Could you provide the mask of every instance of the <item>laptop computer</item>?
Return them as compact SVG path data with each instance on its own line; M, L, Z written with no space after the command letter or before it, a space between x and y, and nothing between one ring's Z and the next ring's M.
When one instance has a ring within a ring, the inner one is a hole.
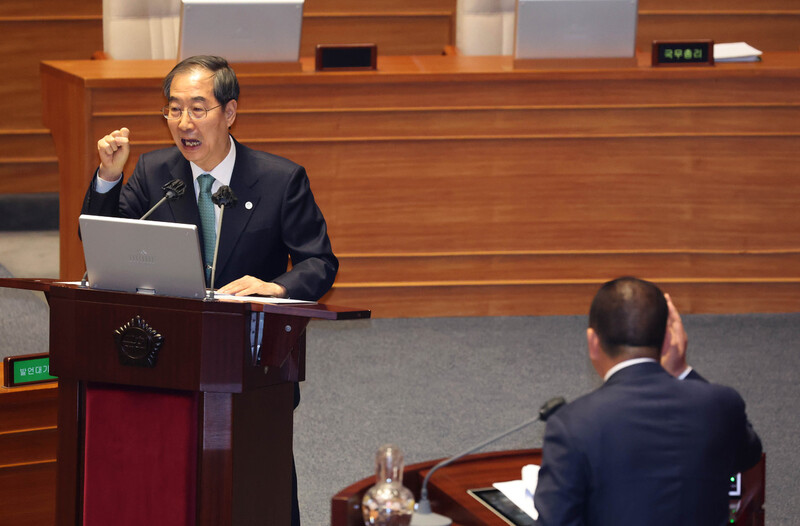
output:
M194 55L212 55L223 56L230 62L296 62L299 56L304 0L182 0L178 61Z
M638 0L519 0L518 6L515 57L521 59L602 58L618 58L633 57L635 53L636 34L638 18Z
M81 215L79 221L90 288L203 299L206 292L205 274L196 225L85 215Z

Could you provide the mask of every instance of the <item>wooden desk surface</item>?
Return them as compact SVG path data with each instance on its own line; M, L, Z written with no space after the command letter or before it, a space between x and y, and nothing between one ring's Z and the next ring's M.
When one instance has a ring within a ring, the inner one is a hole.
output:
M713 67L650 67L650 53L637 53L637 66L608 68L572 69L565 60L563 68L556 63L550 69L514 69L512 56L469 56L459 55L379 56L377 71L336 71L314 72L314 57L300 58L301 72L269 72L269 66L256 63L232 64L241 82L255 77L265 82L268 77L273 82L279 82L287 77L306 78L309 82L324 83L328 79L354 78L354 82L363 82L368 79L373 82L380 82L387 77L426 75L467 76L500 74L512 78L539 76L570 78L593 78L599 75L606 78L646 75L662 78L699 78L736 75L742 75L749 71L756 75L783 73L791 77L800 77L800 54L793 52L771 52L765 54L760 62L718 63ZM129 86L141 83L145 85L160 84L164 77L176 62L172 60L65 60L43 62L43 68L82 79L87 87L111 86L122 80Z
M520 480L522 467L528 464L541 464L541 449L524 450L504 451L474 454L438 470L429 480L429 494L432 510L451 518L456 526L503 526L507 523L469 494L467 490L489 487L497 481ZM733 523L740 526L764 526L765 478L765 455L761 461L755 466L743 474L743 495ZM375 483L374 477L368 477L343 489L331 499L331 526L360 526L363 522L361 515L361 500L366 490ZM404 485L410 489L415 497L419 497L422 481L431 467L437 464L439 459L407 466L404 471Z

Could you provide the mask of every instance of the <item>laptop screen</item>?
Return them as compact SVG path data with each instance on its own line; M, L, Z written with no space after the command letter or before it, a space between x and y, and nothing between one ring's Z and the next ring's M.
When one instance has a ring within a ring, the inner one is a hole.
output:
M230 62L295 62L299 57L304 0L182 0L178 61L191 56L206 54L224 56Z
M206 288L204 270L196 225L84 215L80 215L79 221L90 288L203 299Z

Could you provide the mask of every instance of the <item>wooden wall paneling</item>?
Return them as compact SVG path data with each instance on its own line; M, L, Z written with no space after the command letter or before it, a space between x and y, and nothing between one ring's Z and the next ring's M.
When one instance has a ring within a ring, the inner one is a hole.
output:
M688 39L709 38L717 42L735 42L744 41L763 51L796 51L800 45L800 8L792 11L770 12L751 11L736 13L725 12L713 13L704 12L666 13L645 12L640 10L637 37L637 49L648 50L653 40Z
M36 463L54 460L57 446L57 431L55 426L48 428L40 428L0 434L0 466Z
M52 18L59 16L85 17L102 15L102 0L29 0L25 2L4 2L0 3L0 17Z
M11 194L45 192L57 192L59 187L58 166L55 158L46 160L42 159L12 158L0 158L0 194Z
M800 104L766 104L749 106L683 105L619 106L572 108L525 106L498 108L436 108L370 109L255 111L239 110L233 134L267 140L290 137L294 140L380 139L425 137L430 138L526 136L530 138L591 136L654 135L719 133L721 129L731 133L764 134L791 131L800 134ZM153 139L165 139L163 133Z
M306 166L343 267L329 302L368 301L377 316L513 314L585 308L584 284L592 286L627 270L673 283L708 284L730 291L749 286L760 291L748 303L732 301L724 308L783 309L794 306L787 291L797 290L798 221L792 213L798 200L797 113L800 101L796 55L774 54L759 64L722 66L711 69L524 72L503 70L504 58L384 57L382 69L370 74L309 74L273 75L242 74L241 115L232 132L245 144L291 158ZM164 125L150 108L161 105L155 79L144 79L138 89L121 77L114 81L89 80L93 125L98 133L116 119L130 119L137 126L132 155L171 144ZM693 301L697 309L718 308L716 302ZM413 304L422 297L435 297L418 308ZM153 90L153 99L135 93ZM687 295L700 289L686 285Z
M588 310L587 298L591 298L605 279L522 283L440 284L431 283L401 284L389 284L382 286L363 286L337 285L323 300L333 304L369 304L374 317L500 316L515 315L565 315L586 314ZM797 312L800 284L793 280L742 282L738 281L724 282L717 281L685 282L661 279L657 276L640 276L654 281L671 295L681 312L690 313Z
M38 526L54 523L55 511L55 501L57 390L54 383L9 389L0 387L0 506L3 524Z
M56 461L49 462L16 466L0 467L0 506L3 510L3 521L9 525L20 526L41 526L55 524L55 495Z
M304 14L335 13L392 13L415 12L441 12L446 11L455 12L456 0L306 0L304 4Z
M608 78L589 81L584 77L565 75L563 79L533 74L526 79L510 75L499 90L497 79L483 78L457 77L445 82L432 75L401 82L374 82L367 78L364 83L344 82L339 79L317 77L319 83L303 82L255 86L244 85L240 103L241 109L288 109L299 110L321 108L337 109L346 108L390 108L401 109L406 105L417 108L507 107L536 105L541 107L556 106L560 108L605 105L630 105L633 101L640 106L651 104L737 104L800 103L800 93L796 93L787 77L763 78L741 78L734 82L727 82L724 89L717 89L724 78L720 76L688 75L684 78L652 71L632 84L631 80Z
M6 433L26 429L55 427L57 418L56 402L57 396L57 391L51 383L44 385L10 389L0 387L0 415L0 433Z
M46 109L69 108L61 116L48 111L43 116L45 123L55 135L64 139L55 143L61 171L59 189L59 222L63 241L60 245L60 269L62 275L82 275L83 255L77 234L77 222L85 190L92 175L89 167L98 164L96 150L96 139L92 140L88 137L88 130L84 125L88 116L91 103L91 94L84 86L82 80L51 71L45 62L42 66L42 95ZM79 262L76 268L69 268L69 261ZM85 181L83 193L77 181ZM95 144L95 151L91 152L90 144Z
M403 248L416 251L589 249L668 248L772 248L780 242L792 243L790 234L800 234L794 208L800 197L794 183L799 178L795 137L710 137L598 138L529 140L516 138L431 141L357 141L345 143L273 143L256 145L302 162L309 171L319 202L336 212L328 221L338 249L344 252L389 251L398 246L398 237L383 234L400 227ZM626 230L627 221L639 226Z
M756 3L750 0L638 0L639 11L676 12L686 11L707 12L739 12L746 11L757 12L798 10L797 0L760 0Z
M102 34L101 19L97 17L75 18L65 17L61 19L25 19L20 21L0 19L0 52L3 56L6 74L6 79L0 86L0 96L3 119L2 128L42 128L39 64L42 60L58 60L79 57L88 59L92 52L102 48Z
M302 56L313 56L317 44L376 43L379 55L396 55L441 54L446 46L455 43L453 14L448 12L432 13L384 14L312 14L304 15L300 52Z
M102 48L101 20L95 10L100 5L99 1L57 3L45 0L34 2L5 2L0 9L0 53L4 58L6 77L0 88L0 169L0 193L58 192L58 169L54 147L50 138L43 136L40 87L39 64L42 59L88 58L93 51Z
M525 251L400 253L347 253L340 257L340 270L337 276L337 285L404 283L418 282L443 283L453 280L454 276L461 282L478 283L498 277L509 282L541 282L558 278L568 280L612 278L623 274L657 276L663 279L737 279L743 275L758 276L764 279L779 279L793 275L800 264L800 249L745 251L682 250L596 251Z
M36 129L12 129L6 130L0 129L0 194L26 193L31 191L54 192L58 191L58 164L54 146L49 130L40 128Z

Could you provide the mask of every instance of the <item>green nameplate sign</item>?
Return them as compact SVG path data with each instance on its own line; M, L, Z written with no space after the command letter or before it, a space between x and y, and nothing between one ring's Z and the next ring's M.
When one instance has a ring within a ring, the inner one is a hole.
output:
M654 41L652 45L652 57L651 62L653 66L714 66L714 44L712 40L706 39L704 40Z
M12 387L30 384L57 381L57 377L51 376L50 374L49 354L45 354L26 355L7 357L4 360L4 383L6 387Z

